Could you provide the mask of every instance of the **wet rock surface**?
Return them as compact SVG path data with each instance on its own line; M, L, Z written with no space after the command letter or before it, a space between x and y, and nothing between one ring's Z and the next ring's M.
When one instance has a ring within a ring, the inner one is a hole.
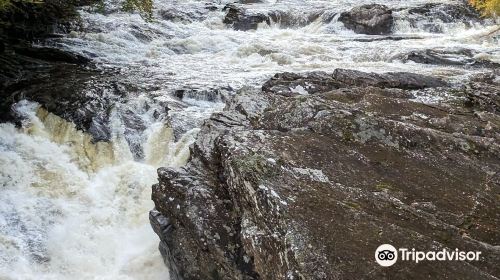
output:
M375 74L339 69L334 73L278 74L260 90L245 88L227 102L225 110L206 121L193 147L190 162L181 169L159 168L159 183L153 186L152 198L157 209L151 212L152 225L161 239L160 248L168 265L175 267L172 279L382 279L444 278L450 275L460 275L462 279L494 279L499 276L500 181L498 96L500 85L493 74L474 78L460 87L450 87L444 84L429 86L401 86L400 80L415 80L414 84L425 84L424 80L408 79L407 74ZM421 250L458 249L483 252L480 260L468 262L398 262L389 269L378 266L373 257L375 249L382 243ZM291 81L314 85L314 90L306 94L292 93L283 94L283 89L296 87ZM427 96L445 96L434 102L422 102Z
M246 9L238 7L234 5L228 5L224 7L224 11L227 11L226 17L224 18L223 23L231 25L233 29L243 31L253 30L257 29L258 25L261 23L265 23L270 24L269 18L265 15L260 13L253 14L247 13Z
M412 8L408 10L409 13L415 15L420 15L432 19L436 20L440 20L447 23L454 22L463 22L467 23L476 22L480 21L480 14L470 6L465 3L444 4L442 3L431 3L418 7Z
M444 65L453 65L460 66L477 67L481 67L498 68L500 65L497 63L487 60L482 59L475 53L471 50L466 49L448 50L441 50L437 49L435 50L430 49L424 50L413 51L407 54L401 56L399 59L405 62L411 61L417 63L425 64Z
M87 60L80 56L58 50L53 50L49 48L43 48L43 53L30 47L23 48L17 47L1 54L0 58L4 64L0 78L2 89L2 99L1 108L3 120L11 120L15 117L10 109L12 105L21 100L26 99L38 102L47 110L70 121L74 122L78 129L90 132L96 141L110 140L110 132L107 123L109 109L113 102L118 101L117 87L112 81L94 82L100 72L84 67L81 63ZM104 94L108 91L114 91L110 94Z
M430 3L418 7L414 7L404 10L402 14L398 16L408 22L410 26L433 33L441 33L445 32L442 23L459 23L468 26L484 21L480 14L464 1L460 1L457 3L450 4L444 3Z
M152 107L156 108L153 118L159 120L165 118L168 110L168 106L150 101L143 104L126 104L131 97L138 95L146 89L128 81L117 71L110 70L102 71L89 63L88 58L74 53L48 47L36 47L23 45L9 45L4 52L0 53L0 61L2 65L0 69L0 121L11 121L21 125L24 117L18 114L15 109L16 103L22 100L38 102L43 109L72 123L78 130L88 133L94 142L113 140L113 124L110 117L114 112L119 115L124 131L124 135L135 158L141 159L144 155L141 145L143 132L147 129L146 121L141 115Z
M256 30L260 24L265 24L270 25L274 23L284 28L305 26L320 18L325 22L331 21L335 14L329 14L328 11L318 10L303 14L298 14L290 11L274 10L264 12L260 11L254 11L251 9L247 9L244 5L232 4L228 4L223 9L227 14L222 22L236 30L243 31Z
M387 34L391 33L394 21L391 10L386 5L373 4L356 7L348 12L342 13L339 18L340 22L344 23L345 27L352 30L357 33L374 35Z

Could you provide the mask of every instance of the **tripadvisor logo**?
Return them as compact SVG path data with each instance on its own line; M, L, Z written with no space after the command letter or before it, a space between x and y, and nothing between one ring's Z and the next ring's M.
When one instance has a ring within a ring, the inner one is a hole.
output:
M409 261L417 263L421 261L478 261L482 252L478 251L461 251L458 249L453 250L445 249L437 251L419 251L414 248L410 249L402 248L397 249L393 246L389 244L383 244L378 247L375 252L375 259L378 264L385 267L392 266L398 261L398 256L400 261Z
M386 267L391 266L397 262L398 256L397 251L395 247L389 244L384 244L379 246L375 252L375 259L379 265Z

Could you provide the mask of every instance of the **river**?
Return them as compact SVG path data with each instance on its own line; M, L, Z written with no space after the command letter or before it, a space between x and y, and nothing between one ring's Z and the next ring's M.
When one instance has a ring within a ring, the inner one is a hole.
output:
M146 20L138 15L119 11L120 1L107 0L104 15L93 8L83 8L80 13L84 31L74 31L49 43L60 48L73 51L88 57L103 71L116 68L129 82L146 89L115 106L110 119L112 134L110 143L93 143L87 135L75 129L74 125L41 109L37 103L26 101L19 102L15 109L25 119L21 129L9 123L0 123L0 279L168 279L168 272L157 249L158 239L149 225L148 212L154 206L150 198L152 185L157 181L156 169L161 166L180 167L189 158L189 146L194 140L202 121L225 106L223 100L243 86L258 86L275 73L320 70L330 72L337 68L347 68L371 72L405 71L436 76L457 83L478 72L487 72L485 68L424 64L401 61L400 56L414 50L443 50L457 54L451 59L461 60L460 49L472 50L475 59L500 63L499 38L481 37L495 29L493 23L468 23L458 20L447 22L409 14L407 8L430 3L454 3L453 1L387 0L383 3L393 9L396 21L392 36L400 39L389 40L384 37L356 34L344 27L335 16L329 23L324 18L371 1L365 0L322 1L274 0L245 5L251 11L280 11L291 16L297 25L283 26L278 22L260 24L258 29L246 32L234 30L222 23L226 12L222 10L227 1L155 1L153 20ZM125 109L134 111L147 127L139 133L126 137L126 123L119 113ZM168 113L158 117L155 112L166 103L169 107ZM315 13L323 15L309 23L308 16ZM139 154L130 146L133 141L143 151ZM180 89L186 92L180 97L175 95Z

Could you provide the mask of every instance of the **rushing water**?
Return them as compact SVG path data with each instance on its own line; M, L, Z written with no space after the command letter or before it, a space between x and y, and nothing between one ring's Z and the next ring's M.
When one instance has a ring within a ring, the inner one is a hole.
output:
M220 98L212 98L211 90L222 89L231 92L244 85L258 85L275 73L285 71L332 70L336 68L350 68L372 72L405 71L434 75L455 81L485 69L404 63L396 58L412 50L427 49L456 50L471 49L477 58L500 62L499 38L480 37L494 29L494 25L431 22L443 31L434 34L426 28L428 22L421 20L414 24L403 8L431 2L420 0L403 1L387 0L383 3L397 9L394 35L408 39L366 41L374 36L358 35L346 29L334 19L328 24L321 19L301 26L285 28L279 22L269 25L263 24L255 31L235 31L222 24L224 2L156 0L154 19L146 22L141 16L118 12L119 1L107 1L105 16L89 8L81 11L85 32L71 32L66 38L54 42L59 47L75 51L92 58L100 67L118 69L130 82L155 88L154 92L144 92L123 104L132 108L146 108L138 114L148 127L136 137L144 152L141 157L135 157L125 136L125 125L117 112L111 114L112 142L94 144L89 136L75 129L74 125L39 108L38 104L26 101L18 103L15 110L24 117L24 124L20 129L11 124L0 124L0 279L165 279L169 277L157 249L158 240L148 225L148 211L154 206L150 200L150 187L156 180L156 168L160 166L182 166L189 156L188 146L193 142L201 122L213 112L223 108ZM246 6L252 11L280 10L294 16L299 23L313 12L332 14L369 1L310 1L288 0L259 3ZM153 117L157 100L174 105L167 118ZM179 101L171 94L178 89L194 90ZM174 20L165 16L165 10L179 16ZM176 136L172 128L178 128L181 133ZM155 106L141 106L149 102Z

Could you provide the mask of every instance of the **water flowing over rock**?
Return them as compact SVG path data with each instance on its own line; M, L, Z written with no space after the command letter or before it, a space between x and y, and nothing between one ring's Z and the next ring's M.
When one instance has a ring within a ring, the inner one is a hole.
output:
M229 5L224 8L227 12L226 16L223 22L232 26L236 30L246 31L249 30L255 30L260 23L265 23L270 24L269 19L263 14L247 14L245 9L239 8L233 5Z
M448 4L450 3L428 3L417 7L413 7L403 10L402 14L405 20L412 26L419 29L435 33L442 33L447 30L443 24L452 23L457 23L469 26L482 22L484 20L479 13L464 1L456 1L459 3Z
M251 10L241 5L229 4L222 9L227 12L223 22L236 30L243 31L254 30L258 28L259 24L264 24L268 25L276 24L283 28L299 27L308 25L321 17L324 22L330 22L334 16L326 11L320 9L311 11L306 13L297 13L293 11L277 10L266 11L264 12Z
M177 279L294 279L300 277L307 279L407 278L417 274L431 274L442 278L452 270L464 279L493 279L499 272L500 251L495 247L499 234L499 207L494 192L500 185L498 156L500 151L498 143L499 119L497 103L487 102L488 96L498 96L500 84L484 78L457 89L448 87L410 90L372 83L375 78L386 80L384 76L338 69L335 73L351 73L358 82L342 88L331 87L317 88L313 95L284 95L278 91L243 89L228 104L224 112L212 116L204 125L192 149L192 157L187 166L180 169L158 169L159 183L152 188L156 209L150 216L154 225L168 218L168 231L158 231L166 260L176 271ZM470 263L446 262L419 264L405 263L403 269L385 270L372 261L376 245L386 241L404 247L426 249L458 248L469 251L482 251L486 258ZM423 95L432 95L439 91L446 92L447 99L435 105L418 102ZM320 73L296 74L292 77L316 86ZM495 111L485 111L478 99L485 100Z
M391 33L394 19L393 20L392 12L386 5L373 4L369 5L365 5L353 8L351 11L342 13L338 19L348 28L357 33L377 35L382 34L387 34Z

